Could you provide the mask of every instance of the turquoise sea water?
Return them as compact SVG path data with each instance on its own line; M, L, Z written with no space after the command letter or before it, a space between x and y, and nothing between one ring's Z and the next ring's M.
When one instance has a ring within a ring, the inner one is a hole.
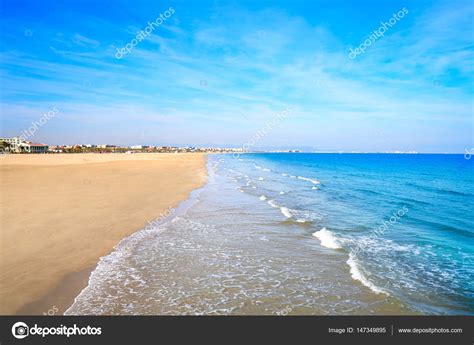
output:
M232 162L235 170L246 165L251 172L253 163L271 171L261 171L266 181L261 184L276 201L297 211L308 210L319 213L322 217L312 224L316 228L325 227L345 251L357 248L356 260L363 275L369 284L398 298L419 311L437 313L474 313L474 307L474 162L461 155L405 155L383 154L263 154L243 156L244 161ZM315 191L312 184L281 174L307 177L320 181ZM286 189L288 193L277 196L274 181L281 183L280 189ZM398 215L399 219L390 223L393 214ZM377 229L383 230L383 234L377 235Z
M209 182L164 221L154 227L137 233L124 240L111 255L103 258L91 276L89 286L77 297L68 314L407 314L474 314L474 224L472 213L474 202L474 159L468 160L462 155L328 154L273 153L272 154L210 155L208 160Z

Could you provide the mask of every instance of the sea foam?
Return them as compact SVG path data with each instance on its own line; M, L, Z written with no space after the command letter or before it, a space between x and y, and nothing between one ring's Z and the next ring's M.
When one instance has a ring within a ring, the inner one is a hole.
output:
M352 279L356 280L360 282L374 292L378 294L382 293L388 295L388 293L378 287L366 278L359 267L359 264L357 260L355 255L352 253L349 254L349 260L348 258L347 263L349 266Z
M333 234L333 233L325 228L322 228L322 229L318 231L313 233L313 236L318 238L320 241L322 246L333 249L340 249L341 247L337 239Z
M320 184L320 181L313 179L308 178L300 176L296 177L301 180L307 181L312 183L315 184Z
M292 216L292 215L288 208L284 207L280 207L280 210L283 215L288 218L291 218Z
M269 200L268 203L269 205L275 208L279 208L279 207L273 200Z

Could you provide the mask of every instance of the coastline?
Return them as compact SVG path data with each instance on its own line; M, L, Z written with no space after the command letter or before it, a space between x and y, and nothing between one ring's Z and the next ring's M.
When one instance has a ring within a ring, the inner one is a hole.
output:
M417 314L394 296L376 293L352 276L347 263L347 249L327 248L314 238L313 232L320 227L318 219L314 219L310 209L300 209L293 203L302 190L317 196L311 187L314 182L282 175L289 167L270 165L265 160L255 161L255 157L241 161L228 157L224 160L210 156L208 160L208 180L205 186L195 190L173 213L173 217L154 231L139 231L121 241L110 254L102 258L89 277L89 284L77 297L66 315L227 315L231 314L252 315L272 315L285 312L301 315L333 313L367 314ZM281 186L280 181L295 193L288 197L280 194ZM287 207L291 219L281 212L281 207ZM316 177L307 170L305 176ZM279 207L272 206L268 201L274 201ZM262 200L260 195L265 195L270 199Z
M2 189L2 212L1 216L2 238L2 250L0 256L0 266L2 274L2 282L0 286L0 314L42 314L61 315L73 302L76 297L88 283L88 278L101 257L108 255L122 239L145 227L148 222L158 218L187 198L190 192L202 186L207 180L206 155L197 153L159 154L124 154L14 155L3 157L0 163L0 181Z

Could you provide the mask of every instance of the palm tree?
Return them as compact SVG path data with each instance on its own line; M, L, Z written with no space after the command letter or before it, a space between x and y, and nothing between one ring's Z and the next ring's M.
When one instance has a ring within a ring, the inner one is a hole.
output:
M5 141L0 141L0 153L3 153L1 154L8 152L6 151L10 151L12 145L9 143Z

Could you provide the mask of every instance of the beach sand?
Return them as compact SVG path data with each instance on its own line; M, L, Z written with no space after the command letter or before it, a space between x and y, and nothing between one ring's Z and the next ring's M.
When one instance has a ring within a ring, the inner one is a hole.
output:
M62 314L72 303L74 298L86 285L89 274L101 256L107 255L123 238L144 227L148 222L158 218L187 197L192 190L203 185L206 181L205 154L75 154L53 155L3 155L0 159L0 250L0 314Z

